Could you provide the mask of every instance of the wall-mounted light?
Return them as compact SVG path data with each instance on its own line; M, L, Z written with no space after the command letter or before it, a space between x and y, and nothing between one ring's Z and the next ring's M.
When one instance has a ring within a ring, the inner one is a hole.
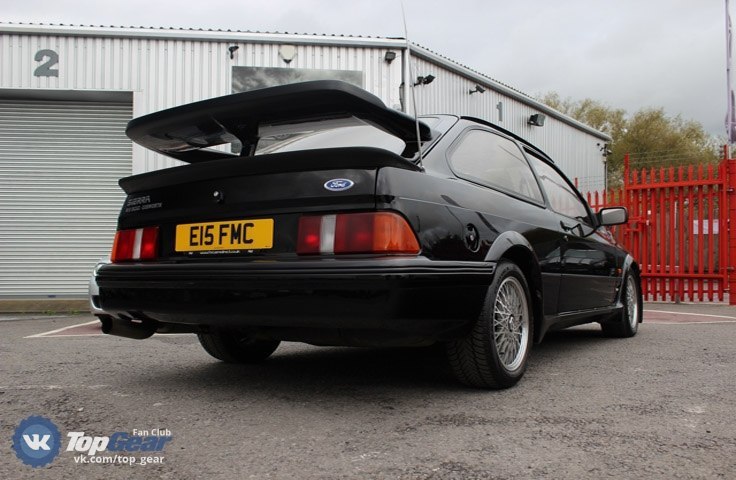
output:
M544 114L534 114L529 117L528 124L532 126L542 127L544 125L546 117Z
M436 77L430 74L431 75L422 76L418 76L416 81L413 86L421 85L425 85L429 84L434 81Z
M389 64L394 60L395 60L397 56L396 52L392 51L387 51L384 56L384 60Z
M486 90L485 88L479 85L476 85L474 89L469 90L469 94L479 93L483 94Z
M229 46L228 49L230 55L230 59L234 59L234 54L239 48L239 46L237 45L231 45L233 46Z
M294 59L297 54L297 48L292 45L281 45L279 48L279 54L283 61L288 64Z
M613 153L611 149L609 148L609 144L605 143L601 144L602 143L598 143L596 144L600 151L603 157L607 157Z

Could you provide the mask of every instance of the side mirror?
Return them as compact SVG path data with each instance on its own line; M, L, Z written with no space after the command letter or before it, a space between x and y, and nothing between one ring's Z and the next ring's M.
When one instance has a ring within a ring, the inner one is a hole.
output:
M628 210L624 207L610 207L601 209L597 214L598 222L600 226L610 226L628 223Z

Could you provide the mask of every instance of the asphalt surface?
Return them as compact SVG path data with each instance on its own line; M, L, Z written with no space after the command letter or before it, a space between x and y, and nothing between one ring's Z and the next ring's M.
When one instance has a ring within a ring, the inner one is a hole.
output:
M426 478L438 479L613 478L649 479L736 478L736 307L654 304L648 306L638 336L625 340L604 338L597 327L587 326L556 333L534 348L526 376L516 388L495 392L473 390L457 385L438 349L372 349L320 348L290 343L282 345L268 362L257 366L233 366L220 363L205 354L194 336L157 336L141 341L95 335L95 324L46 336L26 337L95 320L89 315L65 317L0 316L0 479L38 478L152 478L175 479L226 478ZM101 436L156 428L169 431L172 439L160 453L162 464L75 464L77 453L66 451L69 431ZM33 469L16 458L11 439L20 421L31 415L42 415L56 424L63 438L61 452L48 466Z

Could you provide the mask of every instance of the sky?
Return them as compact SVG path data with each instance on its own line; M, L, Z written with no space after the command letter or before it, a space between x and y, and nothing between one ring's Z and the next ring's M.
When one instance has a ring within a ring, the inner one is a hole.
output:
M644 107L663 108L668 115L699 121L712 135L723 136L727 102L726 67L725 0L529 0L513 2L497 0L404 0L409 40L535 97L551 91L574 100L591 98L632 114ZM342 1L314 0L208 0L204 1L106 0L2 0L0 21L89 25L176 27L298 33L337 34L388 37L404 37L400 0Z

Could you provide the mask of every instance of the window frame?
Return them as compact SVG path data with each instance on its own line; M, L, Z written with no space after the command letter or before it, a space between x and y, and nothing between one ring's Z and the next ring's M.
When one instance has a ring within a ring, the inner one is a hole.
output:
M527 148L523 148L525 155L533 157L551 168L562 178L584 207L588 217L588 221L583 223L592 228L597 228L598 224L590 206L580 192L555 163L551 162ZM529 161L536 178L542 189L545 198L546 206L549 210L567 218L578 222L581 220L577 217L571 217L565 213L560 212L553 207L550 198L542 181L539 173L531 161Z

